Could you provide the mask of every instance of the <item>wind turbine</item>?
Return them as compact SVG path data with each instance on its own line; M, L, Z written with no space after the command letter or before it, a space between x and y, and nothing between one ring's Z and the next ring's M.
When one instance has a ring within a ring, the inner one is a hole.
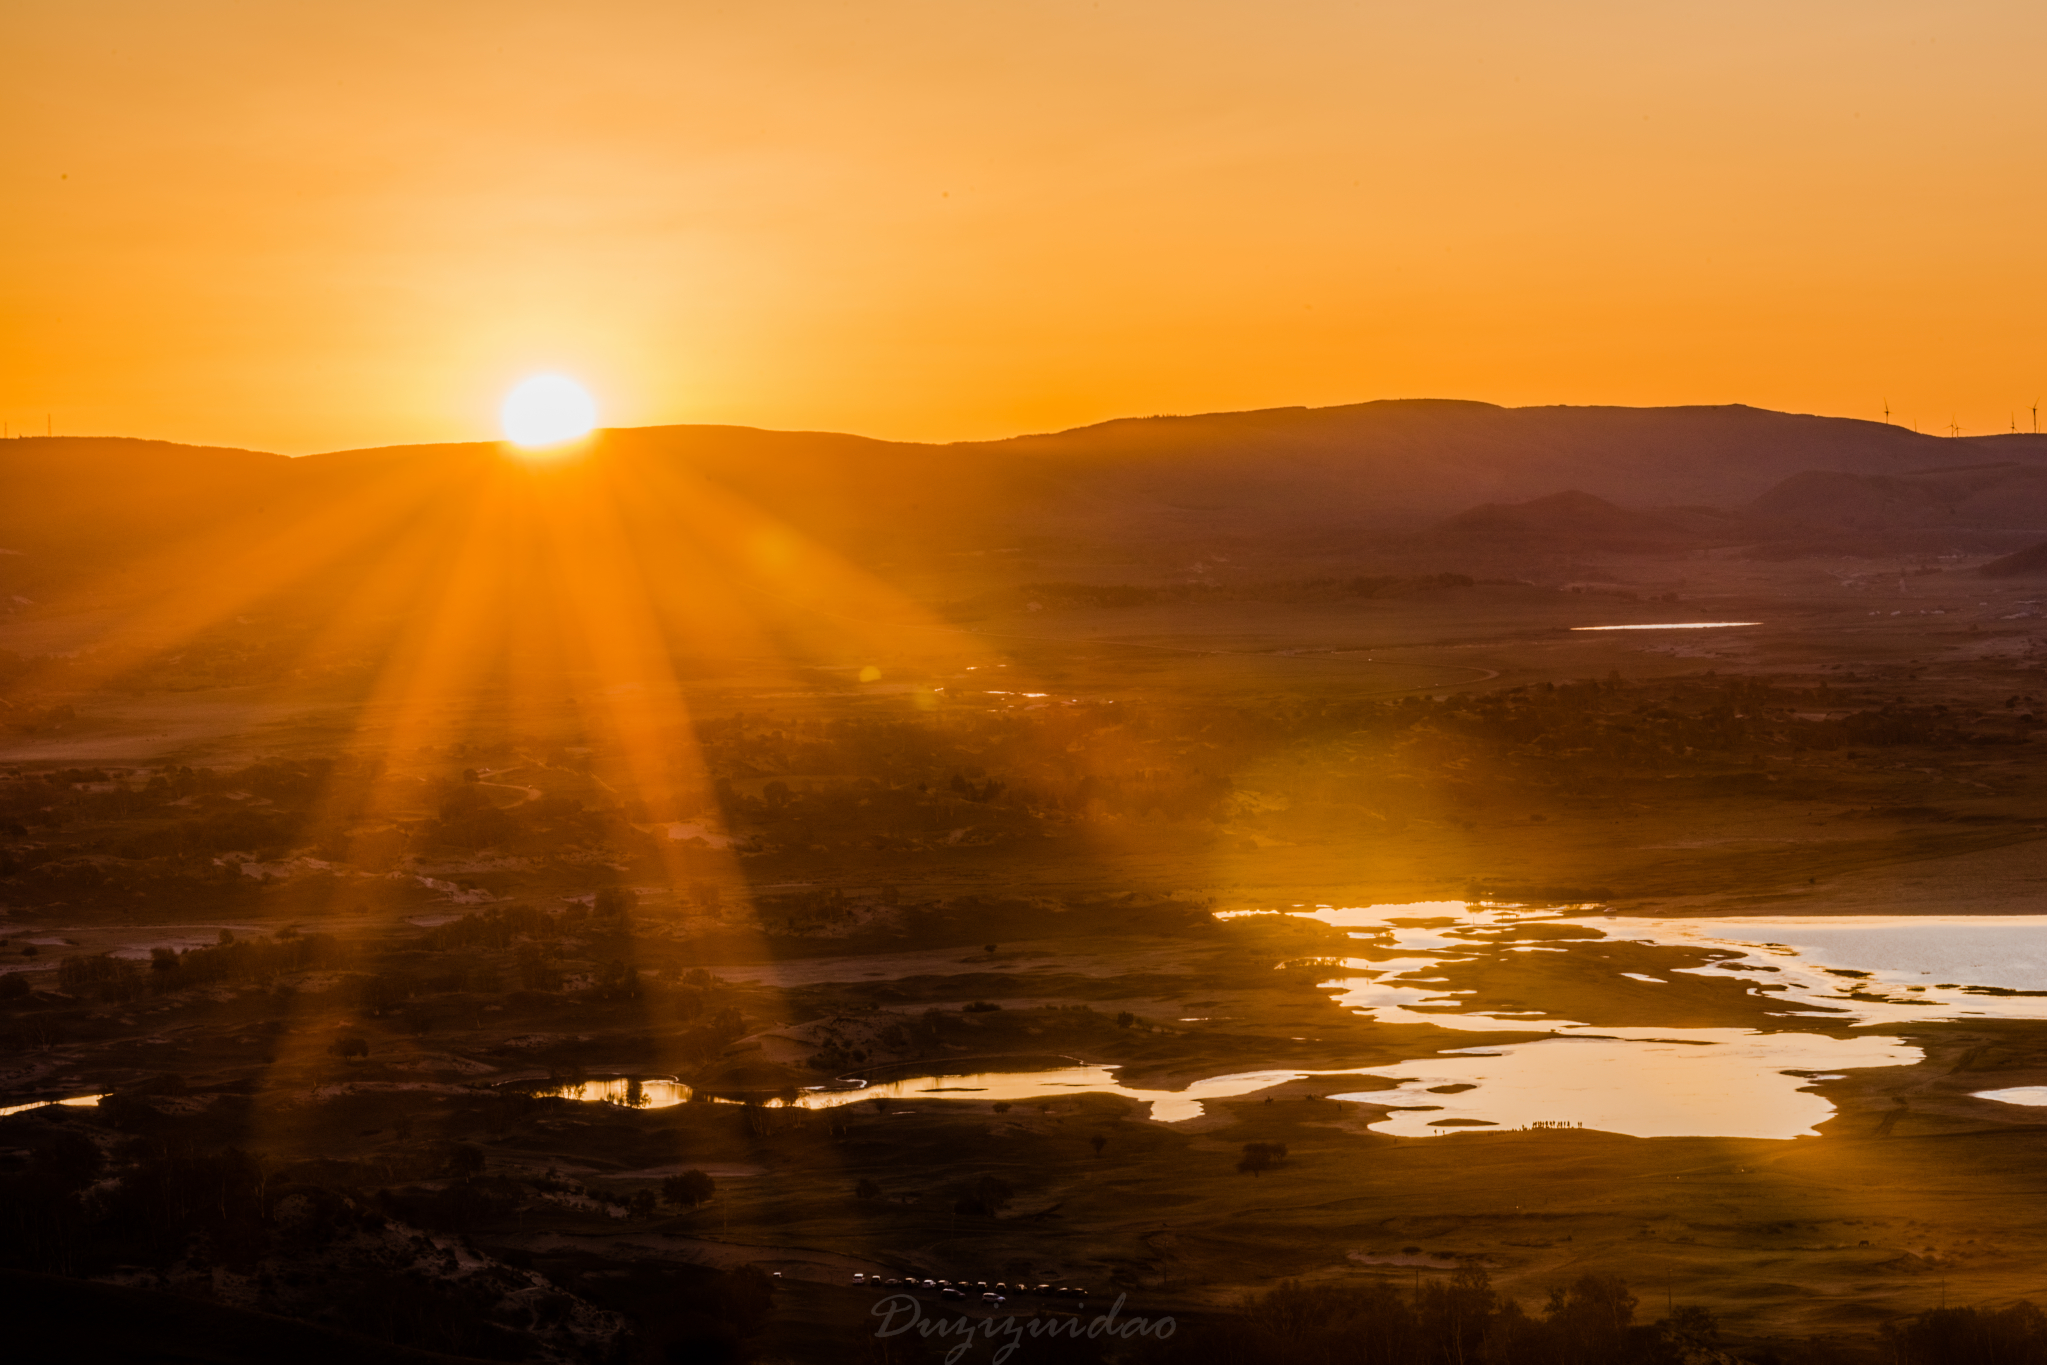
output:
M1883 414L1885 424L1890 424L1891 411L1889 408L1887 398L1884 399Z
M1955 421L1951 413L1950 430L1951 438L1958 438L1961 429Z

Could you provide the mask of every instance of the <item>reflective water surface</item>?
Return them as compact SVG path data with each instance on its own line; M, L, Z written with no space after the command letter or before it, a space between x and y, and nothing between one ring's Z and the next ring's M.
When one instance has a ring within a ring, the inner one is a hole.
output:
M1270 1070L1220 1075L1195 1082L1183 1090L1142 1089L1119 1084L1111 1066L1076 1065L1032 1071L979 1071L970 1073L928 1074L802 1091L792 1095L761 1098L767 1105L823 1109L852 1104L933 1098L1003 1101L1021 1105L1044 1102L1081 1093L1111 1093L1152 1104L1151 1117L1160 1122L1176 1122L1201 1116L1203 1100L1231 1098L1313 1075L1346 1076L1362 1072L1316 1073L1294 1070ZM559 1086L535 1086L532 1093L630 1105L630 1079L614 1078ZM640 1107L659 1108L691 1101L692 1088L669 1079L640 1081ZM706 1102L738 1103L734 1096L704 1094Z
M14 1114L54 1105L74 1107L96 1107L105 1096L104 1092L58 1099L42 1099L6 1107L0 1107L0 1118Z
M1392 1134L1419 1135L1451 1128L1580 1125L1640 1136L1700 1135L1784 1138L1807 1135L1834 1110L1811 1086L1859 1068L1911 1065L1923 1055L1900 1039L1859 1033L1888 1024L1970 1016L2047 1018L2047 917L1623 919L1581 910L1437 902L1407 905L1297 908L1297 912L1347 930L1360 947L1390 956L1340 960L1326 983L1339 1003L1383 1021L1469 1032L1549 1033L1546 1040L1442 1051L1403 1062L1397 1103L1432 1107L1399 1110L1374 1128ZM1487 1008L1474 989L1454 989L1455 969L1505 953L1579 953L1600 961L1615 943L1683 950L1658 974L1610 968L1612 984L1677 985L1685 975L1740 981L1762 1015L1786 1022L1765 1028L1593 1027L1556 1010ZM1449 1096L1431 1092L1446 1083L1472 1086ZM1383 1104L1385 1091L1344 1097ZM1554 937L1522 940L1532 925Z
M2047 1087L2034 1086L1975 1092L1973 1097L1988 1099L2012 1104L2032 1106L2047 1106Z
M1920 1050L1886 1038L1837 1039L1813 1034L1759 1035L1740 1030L1618 1030L1638 1037L1560 1037L1519 1045L1463 1049L1403 1065L1416 1075L1391 1096L1382 1091L1332 1097L1410 1107L1371 1127L1398 1136L1426 1136L1452 1126L1517 1128L1556 1124L1650 1137L1700 1135L1777 1138L1808 1135L1834 1111L1831 1104L1805 1087L1814 1078L1786 1074L1786 1068L1813 1070L1911 1064L1921 1058ZM1433 1093L1433 1088L1456 1082L1476 1087L1453 1095Z
M652 1078L611 1077L556 1084L537 1084L519 1087L534 1094L592 1102L603 1102L633 1107L662 1108L688 1102L692 1096L692 1089L670 1077Z
M1152 1119L1173 1124L1202 1116L1204 1101L1234 1098L1313 1077L1329 1097L1388 1107L1376 1130L1402 1137L1533 1126L1584 1127L1639 1136L1792 1138L1809 1134L1834 1111L1817 1087L1865 1068L1914 1065L1920 1050L1881 1030L1908 1020L2047 1017L2047 917L1621 919L1579 907L1535 907L1446 901L1398 905L1293 907L1290 911L1347 931L1358 956L1317 961L1335 1003L1381 1022L1440 1030L1397 1061L1323 1071L1270 1069L1214 1075L1173 1090L1123 1084L1115 1067L1045 1059L963 1059L953 1074L904 1075L889 1071L756 1100L808 1108L940 1098L1030 1105L1085 1092L1110 1092L1149 1105ZM671 1077L613 1077L525 1088L577 1100L659 1108L692 1101L739 1102L745 1096L700 1094ZM1681 1025L1687 978L1739 982L1738 994L1716 984L1713 1004L1754 1027ZM1620 1001L1633 1019L1669 1017L1670 1025L1594 1026L1571 1012L1598 1017ZM2047 1106L2047 1086L1981 1092L1982 1099ZM97 1105L98 1094L0 1107L0 1117L50 1104ZM1344 1088L1344 1078L1368 1076L1397 1086Z
M1326 1080L1328 1097L1389 1107L1375 1130L1402 1137L1539 1126L1591 1128L1643 1137L1692 1135L1787 1139L1811 1134L1834 1110L1816 1087L1866 1068L1914 1065L1920 1049L1880 1031L1885 1024L1962 1016L2047 1017L2047 918L1622 919L1574 907L1536 907L1444 901L1398 905L1293 907L1292 912L1346 930L1361 955L1324 962L1325 988L1338 1004L1379 1021L1443 1029L1445 1046L1420 1049L1394 1063L1330 1071L1279 1069L1220 1074L1171 1091L1122 1084L1114 1067L1080 1064L1011 1071L966 1061L958 1074L867 1077L768 1100L810 1108L928 1098L959 1098L1027 1105L1089 1090L1149 1103L1153 1120L1171 1123L1198 1118L1206 1100L1235 1098L1302 1079ZM1740 981L1755 1027L1593 1026L1543 998L1488 1001L1478 987L1458 983L1515 962L1556 966L1579 1010L1597 1016L1611 992L1623 992L1639 1018L1645 990L1682 986L1687 977ZM674 1081L609 1079L554 1090L569 1097L658 1107L689 1101L691 1089ZM2044 1087L1983 1093L2008 1103L2047 1104ZM1618 943L1667 952L1667 965L1636 953L1623 964L1606 962ZM1345 1076L1395 1080L1396 1088L1343 1088ZM1481 1045L1456 1043L1457 1034L1517 1035ZM1222 918L1280 911L1233 911Z

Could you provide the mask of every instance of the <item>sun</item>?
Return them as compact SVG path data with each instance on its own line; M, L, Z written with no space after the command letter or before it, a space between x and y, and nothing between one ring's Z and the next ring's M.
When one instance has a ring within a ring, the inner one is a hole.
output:
M519 446L529 448L552 446L587 436L597 423L597 410L594 398L579 382L560 374L539 374L523 380L509 392L500 409L500 424L506 439Z

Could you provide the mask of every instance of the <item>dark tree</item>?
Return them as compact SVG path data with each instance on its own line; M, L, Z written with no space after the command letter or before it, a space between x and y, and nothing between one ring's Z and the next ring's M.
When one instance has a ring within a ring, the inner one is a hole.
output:
M1686 1305L1675 1308L1671 1314L1657 1324L1666 1338L1689 1352L1708 1353L1715 1349L1719 1340L1718 1322L1710 1311L1699 1305ZM2042 1345L2047 1345L2047 1334L2043 1334Z
M2047 1358L2047 1315L2029 1301L2022 1300L2000 1311L1970 1307L1933 1309L1883 1327L1883 1334L1893 1357L1903 1365L2026 1365Z
M667 1178L662 1184L662 1197L672 1204L689 1206L694 1208L711 1199L715 1193L715 1185L711 1177L699 1169L692 1169L681 1174Z
M1283 1162L1287 1155L1287 1148L1284 1143L1252 1142L1243 1145L1242 1156L1236 1168L1239 1173L1251 1173L1255 1177Z

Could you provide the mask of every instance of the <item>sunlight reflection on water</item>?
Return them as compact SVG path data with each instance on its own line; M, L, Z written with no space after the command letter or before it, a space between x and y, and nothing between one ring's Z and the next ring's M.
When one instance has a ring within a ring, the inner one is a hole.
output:
M1682 630L1709 629L1756 626L1763 623L1752 621L1717 621L1709 622L1651 623L1587 626L1571 627L1573 631L1586 632L1648 630Z
M2047 987L2047 919L1617 919L1587 915L1588 907L1517 907L1435 899L1408 905L1292 907L1292 913L1340 928L1381 958L1344 958L1329 965L1334 1002L1387 1023L1418 1023L1465 1033L1518 1033L1524 1040L1445 1050L1353 1070L1256 1070L1211 1076L1174 1092L1119 1084L1115 1067L1085 1065L882 1078L770 1100L819 1110L859 1103L962 1099L1030 1105L1095 1091L1149 1104L1151 1117L1168 1125L1202 1115L1202 1104L1314 1078L1397 1076L1395 1091L1353 1091L1331 1098L1395 1105L1377 1131L1415 1139L1475 1128L1586 1127L1642 1137L1798 1138L1812 1133L1835 1109L1811 1087L1861 1068L1914 1065L1923 1053L1901 1040L1863 1033L1838 1039L1813 1027L1866 1027L1975 1013L2028 1017L2047 1016L2047 998L1980 993ZM1444 972L1507 954L1572 954L1617 941L1690 951L1657 976L1608 968L1615 991L1681 984L1684 973L1786 987L1757 1001L1787 1018L1787 1027L1597 1027L1515 1001L1510 1009L1488 1009ZM615 1078L556 1091L573 1098L625 1103L631 1083ZM651 1108L687 1102L691 1088L674 1081L643 1081L638 1097ZM1799 1001L1833 1011L1822 1017L1784 1012L1780 1001ZM1697 965L1700 948L1725 956ZM1222 920L1270 911L1223 911Z
M1738 1028L1603 1028L1529 1009L1489 1010L1451 989L1443 971L1501 952L1569 952L1616 942L1718 952L1718 962L1671 966L1659 978L1613 969L1615 979L1671 986L1680 974L1738 980L1761 998L1764 983L1780 989L1763 999L1824 1008L1832 1019L1772 1008L1808 1029L1828 1024L1855 1029L1968 1015L2047 1018L2047 995L2019 994L2047 988L2047 917L1643 920L1587 916L1584 908L1434 903L1300 909L1295 913L1349 930L1364 948L1437 952L1432 958L1343 959L1344 975L1324 982L1336 1002L1382 1021L1474 1032L1549 1032L1544 1040L1443 1052L1401 1062L1394 1070L1425 1073L1396 1092L1363 1092L1343 1098L1414 1105L1373 1126L1377 1131L1412 1136L1474 1126L1518 1127L1544 1121L1647 1136L1691 1135L1783 1138L1807 1134L1834 1109L1808 1087L1828 1073L1913 1064L1924 1054L1897 1038ZM1533 923L1558 936L1534 943L1506 941ZM1454 1083L1475 1087L1446 1098L1429 1088Z
M1522 1036L1513 1041L1431 1051L1372 1066L1324 1071L1273 1069L1214 1075L1173 1091L1120 1084L1115 1067L1089 1064L868 1078L759 1099L809 1109L930 1099L1042 1104L1094 1091L1148 1103L1153 1120L1170 1123L1199 1118L1205 1101L1236 1098L1284 1084L1370 1075L1396 1080L1397 1087L1324 1096L1393 1108L1374 1130L1406 1137L1531 1126L1580 1127L1639 1136L1797 1137L1809 1134L1835 1110L1812 1086L1862 1069L1916 1064L1924 1054L1900 1039L1860 1031L1884 1025L1974 1015L2047 1018L2047 995L2012 994L2047 989L2047 917L1645 920L1596 915L1586 906L1545 907L1429 902L1400 905L1292 907L1292 912L1349 931L1361 951L1387 954L1324 963L1334 1002L1387 1023ZM1574 954L1619 943L1685 951L1655 978L1603 963L1577 991L1598 990L1602 969L1612 988L1676 1001L1684 976L1736 979L1786 1027L1597 1027L1516 1001L1486 1009L1481 993L1444 974L1514 953ZM702 1094L671 1078L614 1078L529 1088L572 1099L663 1108L693 1100L736 1104L743 1096ZM2047 1104L2047 1087L2025 1087L1981 1095L2013 1104ZM1783 1001L1822 1007L1825 1015L1785 1011ZM1225 911L1224 919L1274 911ZM1721 955L1696 966L1699 949ZM1856 1030L1845 1038L1809 1030Z
M1827 1100L1805 1088L1812 1080L1785 1071L1911 1065L1922 1058L1920 1049L1880 1036L1840 1039L1811 1034L1761 1034L1736 1029L1608 1030L1602 1038L1564 1036L1528 1043L1457 1051L1401 1064L1402 1072L1427 1072L1390 1095L1385 1091L1331 1096L1364 1102L1433 1106L1396 1112L1372 1129L1399 1136L1424 1136L1440 1131L1444 1119L1514 1129L1550 1121L1642 1137L1695 1136L1782 1138L1808 1135L1835 1111ZM1451 1083L1473 1084L1479 1088L1453 1095L1431 1094L1430 1088Z
M60 1105L70 1107L96 1107L106 1095L102 1093L55 1099L43 1099L21 1104L0 1108L0 1118L54 1105Z
M1161 1122L1177 1122L1201 1116L1203 1100L1232 1098L1311 1076L1357 1076L1363 1071L1322 1072L1267 1070L1220 1075L1197 1081L1181 1090L1142 1089L1118 1083L1112 1066L1080 1065L1042 1070L917 1075L850 1087L802 1091L793 1097L764 1099L770 1107L831 1108L880 1100L884 1103L922 1099L951 1099L1026 1104L1045 1103L1084 1093L1110 1093L1152 1105L1151 1118ZM537 1085L531 1093L620 1104L627 1104L631 1082L623 1077L556 1086ZM691 1101L692 1088L671 1080L641 1080L645 1108L663 1108ZM705 1094L706 1102L737 1103L736 1097Z
M2010 1104L2030 1106L2047 1106L2047 1087L2035 1086L1973 1092L1973 1097L1993 1100Z

